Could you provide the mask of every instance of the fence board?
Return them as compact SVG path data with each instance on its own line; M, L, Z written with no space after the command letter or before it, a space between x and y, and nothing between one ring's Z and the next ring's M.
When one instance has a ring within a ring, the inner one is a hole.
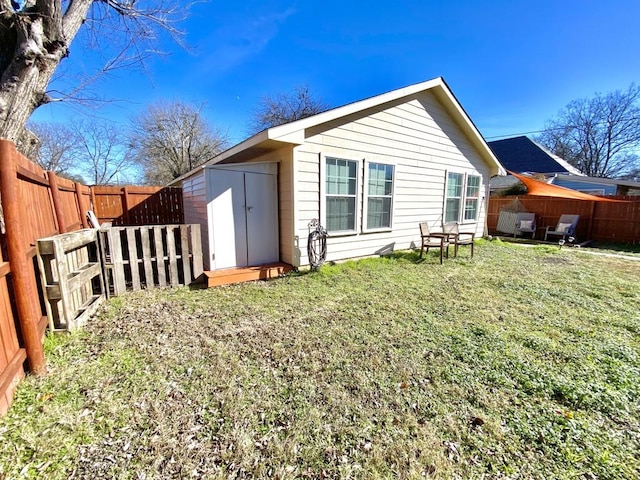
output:
M154 227L153 230L154 234L155 248L155 254L158 277L159 286L163 287L167 285L167 281L165 265L165 258L166 260L162 239L162 229L159 227Z
M203 260L201 240L201 233L199 224L192 224L191 227L191 233L190 237L192 257L193 276L196 280L202 275L203 271Z
M129 263L133 288L135 290L140 290L140 280L138 258L136 242L136 228L129 228L125 230L127 240L128 254Z
M145 228L140 229L141 237L142 254L143 258L145 277L145 286L149 289L154 288L155 285L153 272L152 261L151 247L150 240L149 229Z
M181 248L181 252L183 277L187 282L187 279L191 279L191 274L189 252L189 231L186 225L179 226Z
M168 261L170 280L170 285L178 285L179 283L178 277L177 258L175 240L175 230L171 227L167 227L166 241L167 245Z
M114 287L114 295L119 295L126 292L126 286L123 257L120 231L116 229L109 229L107 237L110 255L110 262L107 259L106 263L111 263L112 265L112 275Z

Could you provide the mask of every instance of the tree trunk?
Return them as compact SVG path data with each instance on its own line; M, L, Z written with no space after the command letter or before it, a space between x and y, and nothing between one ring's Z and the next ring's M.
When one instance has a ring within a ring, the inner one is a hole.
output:
M26 7L23 11L17 12L13 11L10 0L0 0L0 138L5 138L16 142L32 112L38 107L50 101L46 93L46 89L56 68L62 59L68 55L69 46L86 17L93 0L71 0L66 11L62 16L61 0L36 0L35 5Z

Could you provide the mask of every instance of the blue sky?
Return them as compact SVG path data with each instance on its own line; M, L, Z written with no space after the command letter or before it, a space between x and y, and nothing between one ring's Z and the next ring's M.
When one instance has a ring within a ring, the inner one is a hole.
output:
M640 0L447 1L443 0L401 1L392 2L277 0L233 2L212 0L195 5L183 26L190 51L163 40L159 46L169 54L152 58L142 70L118 70L94 85L102 97L118 100L91 110L81 106L49 105L38 110L32 118L37 121L61 121L87 113L123 123L152 102L175 99L207 103L206 114L210 122L228 131L233 143L241 141L246 135L252 107L262 95L291 90L297 85L308 84L312 91L334 107L442 75L486 139L535 131L571 100L624 88L640 80ZM75 71L94 68L99 57L73 45L63 68L67 79Z

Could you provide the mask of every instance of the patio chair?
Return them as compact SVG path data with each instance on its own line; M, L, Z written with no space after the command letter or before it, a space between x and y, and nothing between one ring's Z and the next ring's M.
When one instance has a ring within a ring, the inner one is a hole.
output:
M443 264L443 255L446 248L446 256L448 259L449 253L449 247L450 243L449 239L449 235L442 232L430 232L429 225L425 222L419 223L421 239L421 246L420 257L421 259L424 251L428 252L430 248L440 248L440 263Z
M545 236L544 240L547 241L548 235L561 237L562 240L566 240L567 237L575 235L575 230L579 219L579 215L562 214L557 224L553 230L551 226L546 227Z
M458 247L468 245L471 247L470 254L471 252L471 258L473 258L474 252L474 247L475 233L469 232L460 232L459 228L459 224L456 222L444 224L443 229L445 234L448 235L448 240L454 244L454 257L457 257Z
M536 225L536 217L535 213L521 212L517 214L516 223L514 229L514 239L519 235L527 233L531 233L532 240L535 236L537 226Z

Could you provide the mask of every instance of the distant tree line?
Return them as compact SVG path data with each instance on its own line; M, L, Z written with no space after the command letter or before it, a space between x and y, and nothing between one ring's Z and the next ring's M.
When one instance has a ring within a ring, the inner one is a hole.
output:
M26 156L35 161L44 169L53 171L62 176L90 184L143 183L154 185L164 185L197 167L211 160L229 146L229 137L227 131L208 122L204 113L205 103L194 104L176 100L149 105L144 111L133 117L127 125L120 125L104 120L92 119L76 121L65 124L30 122L18 140L18 147ZM251 114L247 129L251 133L309 116L326 109L326 105L311 94L308 86L294 88L293 94L280 94L262 97Z

